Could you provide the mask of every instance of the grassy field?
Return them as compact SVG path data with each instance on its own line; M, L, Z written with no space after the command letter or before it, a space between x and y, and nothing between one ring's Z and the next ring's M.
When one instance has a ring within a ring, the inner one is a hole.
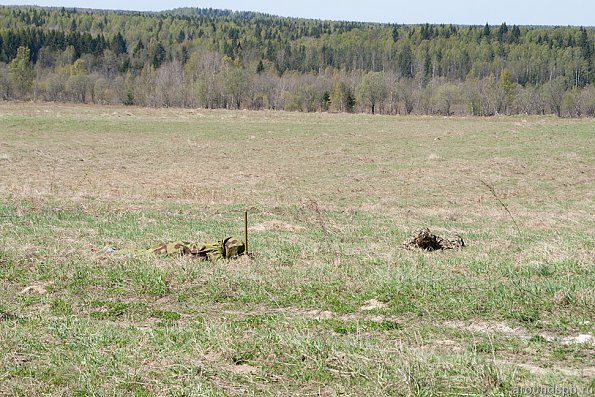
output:
M557 395L591 395L595 386L594 314L595 310L595 121L543 117L447 118L74 106L52 104L0 103L0 396L64 395L68 396L341 395L468 396ZM133 251L166 240L204 241L242 234L243 209L250 210L252 260L211 263L182 258L163 258L101 252L105 245ZM440 234L461 233L467 245L465 249L430 253L403 249L402 242L417 229L426 226Z

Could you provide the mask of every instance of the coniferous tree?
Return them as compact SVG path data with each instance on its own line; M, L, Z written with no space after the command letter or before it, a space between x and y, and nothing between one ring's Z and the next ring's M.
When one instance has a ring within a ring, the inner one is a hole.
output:
M33 92L36 98L101 103L131 103L149 106L183 106L271 108L309 111L320 110L349 111L348 99L354 100L354 87L358 88L358 111L373 111L363 88L371 73L383 71L387 95L375 102L373 112L463 114L490 115L499 112L555 113L563 116L593 115L591 101L595 79L595 29L588 27L526 27L514 25L456 27L452 25L406 25L319 21L276 17L252 13L233 13L219 10L185 9L152 14L71 10L0 7L0 98L23 98ZM164 93L169 82L178 86L175 97ZM29 49L28 64L23 62L19 47ZM231 70L221 60L226 54L236 66ZM72 67L84 61L84 71L74 73ZM18 65L25 66L26 73L17 73ZM152 89L139 89L150 80Z

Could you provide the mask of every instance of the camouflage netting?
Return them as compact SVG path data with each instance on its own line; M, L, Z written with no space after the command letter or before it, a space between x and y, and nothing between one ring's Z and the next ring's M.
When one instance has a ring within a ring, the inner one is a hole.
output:
M116 252L121 253L146 254L153 255L151 254L166 256L190 256L198 259L214 261L221 259L231 259L239 257L245 253L245 248L244 241L235 237L229 237L221 241L205 243L193 243L182 241L177 241L164 243L160 243L152 248L144 250L120 250L110 247L103 248L103 253L112 253Z
M167 243L161 243L146 252L158 255L173 255L178 256L189 255L196 258L206 260L215 261L219 259L230 259L235 258L243 254L245 249L243 240L233 237L229 237L221 241L208 243L191 243L179 241Z
M404 246L408 249L421 249L429 251L442 250L446 250L458 248L462 248L466 245L463 240L459 235L455 235L450 238L444 238L431 233L429 228L423 228L414 233L408 240L404 242Z

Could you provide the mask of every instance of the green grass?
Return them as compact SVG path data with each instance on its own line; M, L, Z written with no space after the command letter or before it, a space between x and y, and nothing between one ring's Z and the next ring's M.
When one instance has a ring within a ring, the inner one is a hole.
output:
M359 395L513 395L518 386L576 385L581 388L594 387L593 344L563 344L562 338L593 333L595 301L595 244L592 225L594 181L593 120L563 120L550 117L447 118L208 111L25 104L2 104L0 111L0 319L0 395L125 395L144 396L336 394ZM252 261L207 262L133 254L162 240L210 240L241 234L243 209L250 211ZM431 253L404 250L401 244L411 232L425 225L440 233L459 232L468 246L463 250ZM118 247L121 253L102 254L104 246ZM376 309L363 310L372 299L382 303ZM495 187L496 199L481 180Z

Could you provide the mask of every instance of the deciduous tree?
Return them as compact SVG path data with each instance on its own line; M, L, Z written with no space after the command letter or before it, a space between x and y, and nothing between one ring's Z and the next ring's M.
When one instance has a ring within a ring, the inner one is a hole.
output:
M251 74L241 66L238 61L234 61L229 58L224 58L222 69L220 74L220 78L225 94L228 99L235 106L236 110L241 108L241 103L247 94L250 87Z
M563 76L559 76L543 85L542 89L544 97L552 112L554 112L557 116L561 117L561 107L562 101L566 87L566 80Z
M34 71L30 61L30 51L28 47L21 47L18 48L16 57L11 62L9 65L9 73L10 79L19 95L26 95L31 88L34 77Z
M352 112L355 104L355 99L352 92L346 84L342 81L337 81L334 85L333 91L332 91L330 99L331 105L334 110L340 112Z
M512 81L510 72L508 69L504 69L500 76L500 89L502 90L504 98L504 106L506 111L510 110L514 99L514 86ZM505 24L502 25L505 26Z
M380 72L371 72L364 75L360 83L356 89L356 96L358 103L365 107L369 107L372 114L375 114L377 106L382 104L382 102L386 99L388 92L386 83L384 78L384 74Z

